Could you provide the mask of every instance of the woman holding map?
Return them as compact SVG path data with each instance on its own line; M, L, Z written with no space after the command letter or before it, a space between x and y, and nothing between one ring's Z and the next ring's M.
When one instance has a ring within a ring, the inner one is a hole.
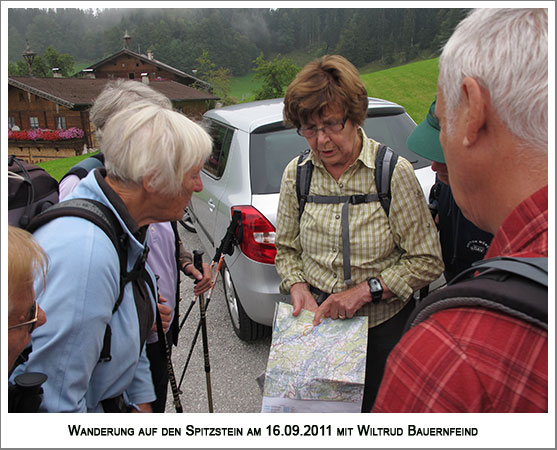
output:
M323 318L348 319L356 315L368 317L368 343L365 384L362 411L369 412L373 404L382 376L387 356L400 337L404 325L414 305L413 293L437 278L443 270L440 247L435 226L412 166L405 158L398 157L392 173L390 208L386 209L378 199L374 169L381 144L366 136L361 126L367 115L368 105L367 92L355 67L343 57L334 55L323 57L306 65L288 87L284 101L284 117L286 123L297 128L298 133L307 140L310 150L306 158L296 158L289 163L283 174L277 218L276 243L277 251L276 266L281 279L280 291L290 295L294 317L303 309L315 312L314 324L318 325Z

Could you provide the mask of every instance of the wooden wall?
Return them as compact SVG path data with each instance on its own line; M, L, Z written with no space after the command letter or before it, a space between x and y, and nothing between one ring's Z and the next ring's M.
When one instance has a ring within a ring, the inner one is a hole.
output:
M95 70L95 78L113 78L136 79L141 80L141 73L148 73L150 78L155 78L159 77L179 82L184 83L183 78L179 77L171 72L159 68L153 64L144 61L129 55L124 54L99 66Z
M48 142L18 141L9 141L8 146L8 155L14 154L17 157L30 163L36 163L56 159L70 157L82 154L84 144L84 140L73 140L73 142L61 141Z
M200 121L203 115L208 109L207 101L203 100L199 100L197 101L191 101L173 102L173 108L178 111L184 114L192 120L196 121Z
M16 125L21 129L31 129L30 117L37 117L38 121L38 128L49 129L56 129L56 117L64 117L66 122L66 128L76 127L84 130L86 142L89 148L94 148L96 145L91 124L90 124L88 111L82 111L72 110L66 107L59 105L53 101L47 100L13 86L9 86L8 97L8 116L13 117Z
M39 128L52 129L56 129L56 117L60 116L66 118L66 128L76 127L83 128L80 111L74 111L48 100L39 97L9 85L8 100L8 116L14 117L15 123L21 129L31 129L30 117L38 117Z

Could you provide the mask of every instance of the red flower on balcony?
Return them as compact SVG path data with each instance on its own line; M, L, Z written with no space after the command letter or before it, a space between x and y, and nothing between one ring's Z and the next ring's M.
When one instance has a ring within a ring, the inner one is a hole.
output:
M8 138L12 140L37 140L56 141L72 139L79 139L83 138L84 134L83 130L79 128L73 127L72 128L52 130L48 129L39 129L41 128L17 131L8 130Z

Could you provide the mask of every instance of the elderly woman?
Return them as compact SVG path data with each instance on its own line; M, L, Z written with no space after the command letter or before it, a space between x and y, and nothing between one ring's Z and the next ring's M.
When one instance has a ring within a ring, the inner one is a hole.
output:
M168 356L172 355L172 344L177 345L179 330L179 320L180 272L198 281L194 286L194 295L198 296L211 288L212 277L209 266L203 262L203 274L194 267L192 255L186 250L179 235L176 222L157 222L149 225L150 250L146 261L158 278L159 303L158 308L168 344ZM172 104L168 97L143 83L132 80L118 79L108 83L96 99L90 111L91 121L96 131L96 137L101 143L103 130L110 117L122 110L128 109L138 102L149 102L171 110ZM147 339L146 352L148 357L157 399L150 405L154 413L165 413L169 379L167 357L159 342L156 323ZM70 194L80 181L92 169L104 166L104 154L100 152L81 161L70 169L60 182L60 201Z
M297 158L290 162L283 175L277 219L276 244L277 248L276 267L282 279L281 291L290 296L295 316L303 309L315 312L314 323L318 324L324 316L336 319L351 318L355 315L367 316L369 325L366 375L362 411L369 411L375 399L388 354L400 337L404 324L414 305L413 293L437 278L444 270L435 226L411 163L399 156L391 181L392 200L388 217L378 201L348 205L348 236L342 232L341 219L347 208L326 198L316 202L308 202L300 217L296 191ZM298 129L298 133L305 137L311 149L309 157L300 164L313 163L314 168L309 191L309 196L336 197L377 193L374 174L375 160L380 144L367 136L360 126L366 118L368 103L367 93L355 67L343 57L334 55L324 57L305 66L289 86L284 99L284 120Z
M48 289L37 299L50 320L32 336L33 352L22 370L45 372L49 377L44 386L43 411L54 412L152 411L149 403L155 399L148 359L145 354L145 339L153 323L155 298L150 289L140 283L127 283L120 307L113 313L120 286L120 270L118 256L112 243L102 230L89 221L75 217L62 217L52 221L35 232L35 237L49 255L50 267L47 277ZM139 103L131 109L125 109L111 117L104 128L102 142L106 169L97 169L84 178L68 198L84 198L96 200L109 207L117 216L127 236L128 270L147 252L147 224L180 219L193 192L203 189L199 174L211 147L211 139L202 128L181 114L151 103ZM112 328L110 361L99 359L107 323ZM146 266L151 285L157 282L150 268Z

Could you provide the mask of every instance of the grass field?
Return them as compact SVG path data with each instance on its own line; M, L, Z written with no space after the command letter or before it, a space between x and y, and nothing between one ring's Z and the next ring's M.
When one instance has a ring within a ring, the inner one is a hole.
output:
M254 79L254 73L251 73L240 77L236 77L232 78L230 86L230 95L235 98L241 103L255 100L254 99L256 90L261 86L261 81Z
M44 169L53 177L58 181L63 177L72 166L76 164L80 161L98 152L90 153L73 157L65 158L38 163L37 165Z
M404 106L411 117L419 124L426 116L430 106L436 95L436 86L438 75L438 57L406 65L371 73L361 74L369 96L389 100Z

